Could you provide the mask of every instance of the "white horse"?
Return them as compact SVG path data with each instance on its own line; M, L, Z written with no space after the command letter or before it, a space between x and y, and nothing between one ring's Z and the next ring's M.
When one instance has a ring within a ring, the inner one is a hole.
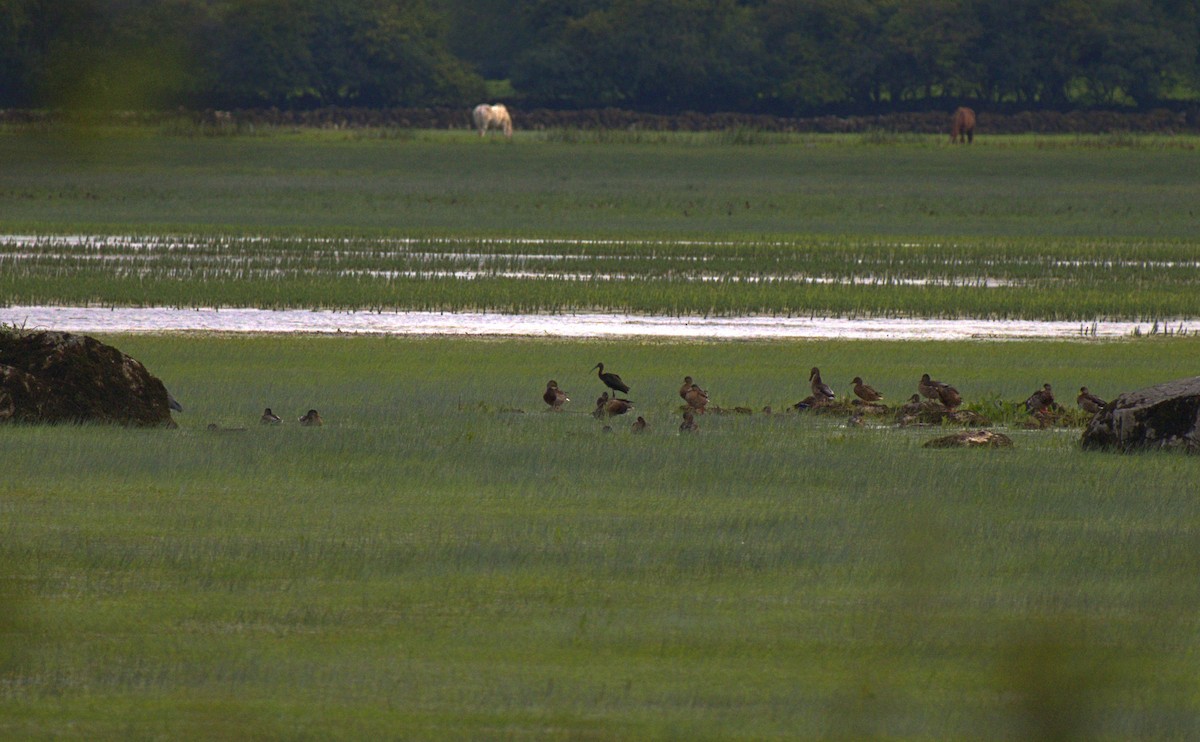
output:
M480 136L483 137L489 127L502 128L505 137L512 138L512 123L510 115L506 107L502 104L491 105L481 104L474 108L472 115Z

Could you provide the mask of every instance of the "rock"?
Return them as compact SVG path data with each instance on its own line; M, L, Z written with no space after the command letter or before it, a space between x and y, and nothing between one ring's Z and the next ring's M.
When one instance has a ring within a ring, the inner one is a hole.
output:
M922 400L916 403L909 403L903 406L896 414L896 422L902 427L913 425L933 425L952 424L972 427L988 425L992 423L984 416L974 411L961 409L949 409L939 402L928 400Z
M1013 440L1004 434L986 430L977 431L964 431L951 435L931 440L923 445L927 448L1013 448Z
M171 399L161 380L150 374L140 362L91 337L59 332L29 332L0 328L0 422L55 423L101 422L137 426L175 426L170 414Z
M1194 453L1200 452L1200 376L1178 380L1120 395L1092 418L1082 436L1081 444L1084 449L1105 449L1125 452L1144 449L1167 448L1178 448Z

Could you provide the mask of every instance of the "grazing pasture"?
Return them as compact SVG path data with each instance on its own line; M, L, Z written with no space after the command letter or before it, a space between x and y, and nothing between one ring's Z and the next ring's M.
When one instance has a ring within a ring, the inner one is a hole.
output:
M699 434L678 436L679 379L692 374L719 405L783 406L808 394L807 371L815 363L840 396L860 374L895 403L907 396L924 370L955 383L969 403L1021 399L1045 381L1065 391L1086 383L1103 394L1194 371L1196 340L1176 338L1099 343L638 343L368 338L105 337L159 373L186 408L174 432L85 427L11 427L0 430L0 554L3 558L0 735L8 738L284 737L791 738L900 736L913 739L1154 738L1187 736L1198 710L1193 689L1200 516L1192 459L1173 455L1113 456L1080 452L1076 432L1006 430L1017 442L1011 451L931 451L920 446L938 430L846 427L843 420L800 415L698 416ZM650 429L632 436L626 415L607 436L587 412L603 386L590 369L598 361L621 373ZM573 397L565 412L551 413L540 398L551 376ZM314 406L325 426L305 429L295 419ZM285 417L278 427L257 424L265 405ZM246 431L209 433L207 423Z
M743 141L720 134L517 132L512 141L482 140L470 132L338 131L277 132L261 136L169 136L142 130L32 132L0 129L0 218L7 233L167 234L224 232L233 234L316 233L352 236L462 236L712 239L817 236L940 243L976 237L1193 240L1199 222L1194 174L1200 170L1199 139L1184 137L979 137L971 148L949 146L944 135L899 135L756 137L749 131Z

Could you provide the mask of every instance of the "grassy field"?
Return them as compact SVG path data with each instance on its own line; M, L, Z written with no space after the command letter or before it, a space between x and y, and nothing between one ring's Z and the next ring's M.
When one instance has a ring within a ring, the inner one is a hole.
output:
M528 311L596 310L666 314L758 314L887 315L1089 320L1169 320L1195 317L1199 216L1195 177L1200 161L1195 139L1171 137L999 137L982 139L971 147L949 147L938 137L891 136L829 137L561 132L522 132L511 143L458 132L273 132L259 136L188 136L135 129L76 133L0 130L0 235L128 235L108 243L18 242L0 237L0 301L11 304L53 304L374 308Z
M114 337L112 342L147 365L185 406L178 430L2 426L0 438L0 739L196 739L1184 739L1195 735L1200 510L1195 497L1195 461L1181 456L1084 454L1075 431L1024 431L1013 406L1048 381L1068 405L1081 384L1104 396L1196 373L1197 337L1143 338L1119 342L633 342L180 335ZM0 129L0 235L38 234L34 243L0 237L0 303L532 310L591 308L653 313L884 314L1081 319L1195 317L1198 141L1161 137L981 137L973 147L948 148L940 137L520 132L511 144L458 132L304 131L197 137L191 130L39 131ZM815 364L840 394L860 374L897 404L925 371L951 383L1017 441L1009 451L932 451L921 446L941 430L846 427L842 419L801 415L703 416L698 436L677 435L678 383L690 373L721 406L784 407L808 395L807 370ZM607 435L587 412L602 388L591 369L599 361L624 376L651 432L635 437L621 418ZM539 394L552 377L575 399L566 413L545 413ZM265 430L256 420L269 405L288 422ZM293 422L311 407L328 422L317 430Z
M426 236L748 238L809 236L915 238L939 241L977 237L1194 240L1199 222L1194 174L1200 169L1200 152L1191 138L982 138L970 147L949 147L941 137L768 137L742 146L715 135L619 135L600 141L521 131L511 144L498 140L481 141L466 132L396 132L396 138L371 137L369 132L305 132L233 137L171 136L136 130L69 133L0 130L0 221L5 232L162 233L205 232Z
M1102 343L634 343L373 338L129 336L110 339L161 377L185 406L178 431L8 426L0 438L0 737L12 739L280 738L837 739L1183 739L1195 733L1200 510L1195 497L1195 461L1181 456L1084 454L1074 432L1009 430L1017 444L1010 452L934 451L920 447L936 430L843 427L843 421L797 415L704 417L694 438L676 435L676 389L683 374L694 375L720 405L782 406L807 395L806 370L816 364L840 393L860 373L894 401L907 397L924 370L958 385L969 402L1022 398L1045 381L1066 394L1084 383L1104 395L1195 372L1197 340L1181 338ZM633 436L622 418L607 435L585 411L602 388L589 368L599 361L623 375L652 430ZM538 395L551 376L574 396L567 413L543 413ZM310 406L320 409L327 425L311 430L290 422ZM268 404L290 423L265 430L255 421ZM208 422L246 430L210 434Z

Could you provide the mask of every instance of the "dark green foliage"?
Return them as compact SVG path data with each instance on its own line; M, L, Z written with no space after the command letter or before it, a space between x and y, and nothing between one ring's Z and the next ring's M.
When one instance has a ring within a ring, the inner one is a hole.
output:
M1060 108L1084 105L1147 107L1198 98L1200 11L1189 0L919 0L901 3L872 0L485 0L0 0L0 106L50 106L86 110L188 107L467 106L484 98L483 74L525 107L626 107L652 111L731 111L791 114L819 109L870 110L949 107L965 99L986 107Z

